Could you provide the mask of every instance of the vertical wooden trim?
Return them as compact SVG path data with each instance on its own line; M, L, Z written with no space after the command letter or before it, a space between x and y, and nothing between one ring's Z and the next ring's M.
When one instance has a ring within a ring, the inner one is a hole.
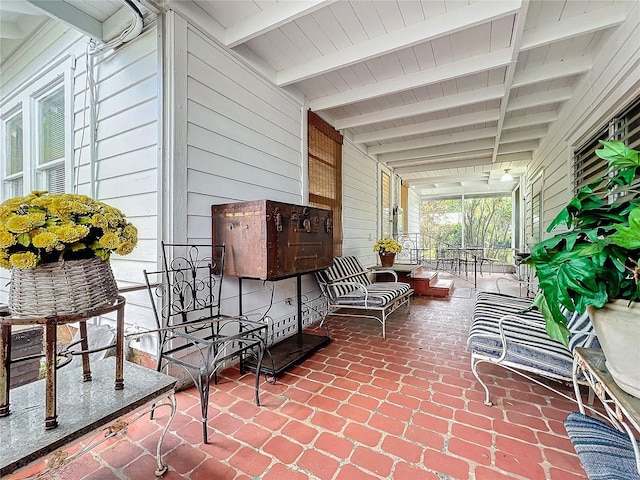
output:
M187 22L173 11L168 11L165 17L165 64L164 73L165 88L163 100L166 106L164 120L166 128L163 141L165 153L163 160L163 173L160 194L163 204L162 212L163 235L160 239L170 242L179 243L187 243L187 166L188 162L187 129Z
M409 195L409 183L403 180L401 182L401 207L403 210L403 232L408 234L408 219L409 215L408 208L409 203L408 199Z

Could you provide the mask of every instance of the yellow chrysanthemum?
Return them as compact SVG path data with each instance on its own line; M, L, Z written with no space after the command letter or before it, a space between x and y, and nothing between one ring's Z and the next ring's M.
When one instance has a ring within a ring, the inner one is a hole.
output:
M27 215L13 215L7 220L6 225L7 230L13 233L26 233L30 231L33 227L32 219Z
M114 228L119 226L122 220L122 218L112 212L110 212L106 211L104 215L107 220L110 227L114 227Z
M0 250L0 268L10 269L11 265L9 261L9 257L8 253L4 250Z
M39 262L51 260L53 251L63 252L73 258L84 258L88 252L100 258L108 259L111 250L116 250L123 255L132 251L138 240L137 228L127 222L123 213L118 209L94 200L87 195L58 193L50 194L44 191L34 191L25 196L9 199L0 205L0 267L13 268L30 268ZM6 249L11 250L16 257L10 256Z
M58 243L58 238L56 234L50 231L46 231L39 233L32 238L32 245L37 248L44 248L50 252Z
M9 258L9 263L11 267L19 269L26 269L33 268L37 265L38 259L36 255L32 252L25 252L23 253L16 253L12 254Z
M130 242L137 243L138 237L138 231L136 227L131 224L127 224L123 230L122 235L124 238Z
M121 245L121 241L118 235L114 233L105 233L100 240L100 244L105 248L112 250L116 249Z
M99 213L97 213L92 216L90 220L91 224L96 227L104 229L108 227L108 221L105 217L105 216Z
M89 228L83 225L74 225L70 223L66 223L58 226L53 226L49 228L49 231L55 234L61 242L68 243L73 243L78 241L85 237L89 232Z
M131 242L122 242L114 252L120 255L127 255L131 253L135 247L135 244Z
M0 248L4 249L5 248L9 247L16 244L16 237L10 232L5 229L0 229Z

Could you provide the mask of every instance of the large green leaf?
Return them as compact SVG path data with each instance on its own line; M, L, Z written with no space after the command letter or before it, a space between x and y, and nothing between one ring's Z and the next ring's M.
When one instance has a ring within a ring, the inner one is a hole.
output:
M620 169L640 166L640 157L637 151L630 149L621 141L600 141L602 148L595 151L597 156L608 161L613 169Z
M629 226L621 225L616 225L615 227L616 233L608 237L610 242L621 247L633 250L640 249L640 206L630 212L629 217Z

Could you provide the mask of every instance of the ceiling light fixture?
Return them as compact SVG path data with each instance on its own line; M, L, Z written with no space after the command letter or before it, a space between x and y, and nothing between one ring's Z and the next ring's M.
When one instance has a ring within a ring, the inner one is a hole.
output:
M502 176L500 180L503 182L508 182L513 180L513 176L509 173L509 169L505 169L505 173Z

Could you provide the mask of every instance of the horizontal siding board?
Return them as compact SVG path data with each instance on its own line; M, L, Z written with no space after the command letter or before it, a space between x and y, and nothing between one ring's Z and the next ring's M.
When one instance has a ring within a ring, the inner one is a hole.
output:
M152 98L118 113L97 122L97 137L103 139L107 139L111 136L119 135L137 128L142 125L152 124L156 125L158 113L156 98Z
M377 165L375 161L357 149L348 140L343 145L343 226L344 230L343 255L355 255L368 265L375 264L371 255L378 224L377 207ZM360 228L354 228L357 224Z
M252 129L260 134L265 135L293 148L297 147L297 136L291 133L300 128L300 110L296 110L297 117L290 118L267 104L254 93L238 87L236 80L232 80L221 74L209 66L195 60L189 66L188 86L190 99L204 106L213 110L226 113L231 119ZM259 129L269 127L266 131Z
M294 99L255 74L250 69L238 62L235 58L224 52L215 44L194 29L189 28L187 39L189 53L201 59L206 58L210 65L215 65L216 69L224 73L229 79L241 79L241 85L245 91L257 96L268 105L267 111L274 109L285 114L294 120L300 117L300 102Z
M189 148L189 169L196 174L199 172L210 173L212 165L215 169L213 173L217 176L216 183L233 180L260 185L263 187L275 190L288 191L294 190L300 185L299 177L294 179L281 175L277 172L273 172L262 168L257 168L246 163L223 157L195 148ZM211 189L216 189L216 184L211 184Z
M189 120L188 142L196 141L192 136L201 132L191 132L190 125L196 125L200 127L204 130L208 130L229 138L241 144L248 145L258 150L275 156L289 162L294 163L295 158L300 163L300 146L295 150L283 144L265 136L257 135L255 131L241 124L232 121L227 117L218 112L212 111L203 106L189 100L188 106ZM200 141L205 141L205 139L200 139Z
M194 124L190 130L190 136L187 141L191 147L222 157L250 166L254 166L263 172L266 171L276 172L283 177L299 180L301 175L301 168L299 160L299 152L294 152L298 157L298 162L285 162L283 158L275 156L271 153L259 150L249 145L237 142L216 132L204 129ZM225 172L229 175L233 172Z
M97 151L99 159L106 159L118 156L131 151L142 150L157 144L157 130L158 126L156 120L154 122L138 126L127 131L114 135L109 135L104 139L99 139L97 143Z

